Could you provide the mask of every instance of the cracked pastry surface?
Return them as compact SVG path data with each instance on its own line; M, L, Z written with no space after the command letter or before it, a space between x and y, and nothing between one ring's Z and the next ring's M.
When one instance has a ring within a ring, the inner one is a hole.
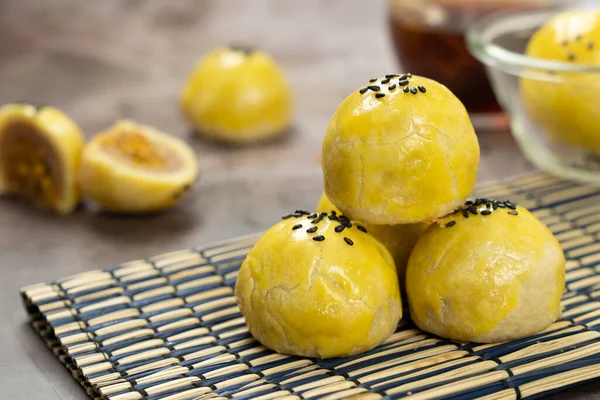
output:
M586 72L547 72L530 69L520 80L520 91L526 111L534 121L540 125L557 141L600 153L600 136L597 132L597 128L600 124L600 115L597 110L597 106L600 101L600 85L596 71ZM600 67L600 11L586 10L572 10L557 15L535 32L528 43L525 53L528 56L583 66Z
M565 286L565 258L557 240L546 226L526 210L510 202L480 199L466 203L454 213L441 219L426 230L417 242L409 261L406 276L406 287L412 319L419 328L443 337L460 341L490 343L517 339L534 334L544 329L560 317L560 300Z
M185 115L195 128L198 133L219 141L237 143L252 143L283 134L290 126L292 113L291 91L287 79L280 68L272 58L264 52L254 49L234 47L216 48L198 62L187 81L180 96L180 103Z
M137 124L131 121L119 121L107 130L95 136L85 147L82 159L81 175L84 194L104 209L112 212L131 213L157 212L175 205L198 177L198 166L196 156L190 146L178 138L168 135L149 126Z
M80 191L78 181L81 154L83 147L83 136L77 124L61 111L49 106L36 107L28 104L9 104L0 108L0 194L15 195L43 208L49 208L61 214L67 214L74 210L80 200Z
M388 250L369 234L359 229L357 224L338 215L316 214L300 211L276 224L263 235L245 259L238 274L235 293L251 334L265 346L281 353L309 357L326 358L352 355L366 351L378 345L394 332L401 317L402 309L397 277L393 260Z
M375 225L362 223L365 229L385 246L390 252L394 260L398 275L401 291L404 287L406 266L412 250L420 234L427 229L428 224L422 223L399 225ZM320 198L317 205L317 212L326 212L330 213L332 210L341 213L328 198L324 192Z
M379 79L373 79L362 88L349 95L338 107L327 129L323 144L323 170L327 195L339 209L359 220L374 224L401 224L431 221L450 212L463 202L474 188L479 160L479 148L477 138L464 106L446 87L432 80L410 74L398 75L391 74Z

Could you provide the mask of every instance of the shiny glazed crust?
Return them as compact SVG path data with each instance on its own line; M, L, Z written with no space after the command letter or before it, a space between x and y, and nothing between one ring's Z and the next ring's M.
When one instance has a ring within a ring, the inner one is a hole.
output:
M565 259L559 244L547 227L525 209L518 207L514 210L499 207L488 215L480 214L485 208L480 207L477 216L467 212L467 218L460 213L452 215L429 227L417 242L408 264L406 286L412 318L419 328L443 337L460 341L489 343L517 339L534 334L544 329L560 317L560 300L565 284Z
M197 64L185 85L180 97L180 101L184 114L194 126L198 133L218 141L238 143L250 143L270 138L282 134L290 127L292 107L291 90L285 76L273 59L265 53L257 50L245 50L226 48L219 48L212 51Z
M404 290L405 274L406 268L410 254L415 244L419 237L429 225L425 223L398 225L374 225L360 222L365 229L385 246L390 251L395 263L398 275L401 290ZM317 212L330 212L334 210L341 214L341 213L330 201L324 192L321 196L317 205ZM352 214L348 216L352 219Z
M552 138L558 142L600 153L600 136L597 131L600 121L597 105L600 101L600 81L597 72L586 73L580 72L558 72L548 73L532 70L525 72L520 80L520 90L524 108L532 119ZM528 56L581 65L600 66L600 12L588 10L573 10L561 14L550 20L533 35L524 53Z
M280 222L267 231L247 256L240 269L235 290L239 305L246 319L250 331L263 345L281 353L320 358L347 356L364 352L378 345L394 332L401 317L402 309L395 266L390 254L376 239L354 227L335 233L335 227L341 224L326 217L314 225L307 216L298 218L292 217Z
M479 160L478 141L464 106L446 87L432 80L416 76L406 78L396 76L377 80L349 95L340 105L329 124L323 143L323 169L326 193L334 204L345 213L367 223L392 225L431 221L452 211L466 199L474 188Z

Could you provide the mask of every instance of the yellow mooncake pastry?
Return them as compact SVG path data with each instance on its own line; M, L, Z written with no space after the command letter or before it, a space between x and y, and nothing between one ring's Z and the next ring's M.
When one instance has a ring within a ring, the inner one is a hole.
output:
M10 104L0 108L0 194L12 194L25 199L38 206L49 208L61 214L67 214L74 210L80 200L80 192L77 180L79 172L81 154L83 147L83 136L77 124L61 111L49 106L36 107L28 104Z
M168 135L149 126L137 124L131 121L119 121L107 130L95 136L85 147L82 162L81 180L84 194L105 210L121 213L142 213L162 211L176 204L191 185L196 181L199 171L196 157L191 147L178 138Z
M473 202L468 202L455 213L444 218L429 227L418 240L409 261L406 276L406 287L411 316L418 327L442 337L460 341L489 343L512 340L528 336L543 330L559 318L561 313L560 302L565 283L565 258L557 240L546 226L528 211L509 202L480 199Z
M477 138L464 106L445 86L426 78L406 74L401 76L389 74L380 79L374 79L342 101L327 129L323 144L323 171L327 196L344 213L367 223L392 225L431 221L450 212L464 202L474 188L479 160L479 148Z
M390 252L394 260L396 266L401 289L404 289L405 272L409 257L414 246L419 236L429 225L424 223L400 225L373 225L361 222L361 226L383 244ZM317 212L325 212L330 213L333 211L341 215L341 211L335 207L327 197L324 192L318 201Z
M600 153L600 136L597 131L600 124L600 114L597 106L600 102L600 80L597 72L555 72L551 74L543 71L530 70L525 72L520 84L523 103L529 116L559 142ZM530 39L525 52L528 56L584 66L600 67L600 12L588 10L572 10L561 14L553 18L540 28Z
M272 227L260 238L243 263L238 274L235 293L251 334L265 346L281 353L309 357L325 358L349 356L369 350L381 343L394 332L401 317L402 311L397 275L393 260L387 249L369 234L360 230L349 220L331 220L326 213L308 215L302 211L297 211Z
M186 116L198 132L215 140L234 143L250 143L274 137L283 133L291 126L292 108L291 89L285 76L274 60L266 52L245 48L227 47L214 49L197 64L185 85L180 97L181 105Z

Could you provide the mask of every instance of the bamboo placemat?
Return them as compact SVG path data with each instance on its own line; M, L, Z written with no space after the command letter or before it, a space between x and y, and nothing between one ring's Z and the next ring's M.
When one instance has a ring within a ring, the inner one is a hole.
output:
M263 347L250 336L232 294L237 271L247 252L259 236L254 235L199 248L184 250L126 263L110 269L92 271L52 282L25 287L20 291L35 328L58 358L81 384L91 398L118 400L156 399L175 400L227 398L244 399L347 399L394 399L408 396L412 399L504 399L537 398L600 377L600 189L561 180L542 173L534 173L498 183L483 185L477 191L481 196L503 199L508 198L531 210L552 229L563 246L567 259L567 290L563 297L564 317L540 334L525 339L493 345L461 344L421 332L406 317L387 342L367 353L347 358L316 360L277 354Z

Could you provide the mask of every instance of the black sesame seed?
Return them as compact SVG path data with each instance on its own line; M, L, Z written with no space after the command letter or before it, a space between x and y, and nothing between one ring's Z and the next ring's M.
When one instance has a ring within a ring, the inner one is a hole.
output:
M492 214L492 211L490 210L482 210L480 213L485 216Z
M373 78L368 81L372 83L377 81L377 78Z
M342 222L342 223L345 227L350 228L352 227L352 224L349 222Z
M403 90L404 93L408 93L409 92L409 88L408 87L404 87Z
M461 208L461 212L463 216L463 217L468 218L469 216L468 210L463 208L462 210Z
M332 210L331 213L331 215L336 216L337 214L338 213L334 210Z
M364 88L363 88L359 90L359 93L362 94L366 93L369 89L368 88L368 87Z
M405 74L403 75L398 79L402 81L403 80L407 80L410 76L410 74Z
M409 84L409 81L407 80L400 80L398 83L399 86L405 86Z
M455 221L451 221L449 222L444 226L447 227L451 227L455 225L456 223Z
M410 87L410 92L413 94L417 94L418 91L417 88L413 87L411 89Z
M296 230L302 228L302 224L297 224L293 226L292 229L292 230Z
M575 59L575 55L571 53L569 53L568 56L568 60L570 61L574 61Z
M508 211L508 214L512 215L516 215L514 216L518 215L518 211L514 210L510 210L512 211Z
M328 218L331 220L336 221L338 220L337 216L332 214L333 215L329 215Z
M308 219L312 219L317 218L317 215L318 214L314 213L307 216Z
M469 201L471 200L465 202L465 206L468 206L473 205L473 201Z
M492 209L492 204L489 200L487 203L486 201L486 208L490 209L491 207Z
M323 218L323 216L320 216L318 217L314 219L313 219L312 223L315 224L317 224L321 222Z
M388 89L389 91L390 89L390 91L395 89L396 88L396 84L393 84L389 86Z
M376 92L380 90L380 87L376 85L371 85L367 87L369 88L369 89Z
M503 202L497 202L496 204L498 208L506 208L506 204Z
M309 228L305 231L308 233L314 233L319 229L315 226Z
M399 76L396 74L389 74L385 75L385 78L389 79Z
M344 237L344 241L349 245L352 246L354 243L350 238L346 237Z
M317 235L319 236L314 236L312 239L312 240L317 241L324 241L325 239L326 238L322 235Z
M477 209L475 205L468 207L467 209L470 213L474 215L478 215L478 213Z
M423 93L427 92L426 91L426 88L423 86L419 85L418 87L417 85L418 90Z
M311 213L305 210L297 210L294 212L302 215L308 215Z
M516 205L512 203L506 203L506 207L510 208L510 209L514 210L516 209Z
M383 93L377 93L375 96L375 98L381 98L385 97L385 94Z
M566 41L562 41L561 44L563 47L566 46L567 46L568 42Z
M287 214L289 215L282 216L282 219L288 219L292 217L294 215L290 214Z
M381 84L388 84L390 81L390 79L385 79L381 81Z
M452 215L457 214L461 212L460 209L457 209L455 210L451 213Z
M367 233L366 227L365 229L363 226L359 225L357 225L357 229L360 231L365 232L363 233Z
M346 228L345 225L339 225L334 228L335 233L336 232L339 233L341 232Z
M594 48L594 44L593 42L589 42L587 45L587 49L592 50Z
M412 73L407 73L407 75L406 73L407 77L410 77L408 78L412 77Z
M339 218L340 222L349 222L350 220L349 218L343 215L340 215Z
M478 206L487 202L487 199L476 199L474 203L473 204L474 206Z

